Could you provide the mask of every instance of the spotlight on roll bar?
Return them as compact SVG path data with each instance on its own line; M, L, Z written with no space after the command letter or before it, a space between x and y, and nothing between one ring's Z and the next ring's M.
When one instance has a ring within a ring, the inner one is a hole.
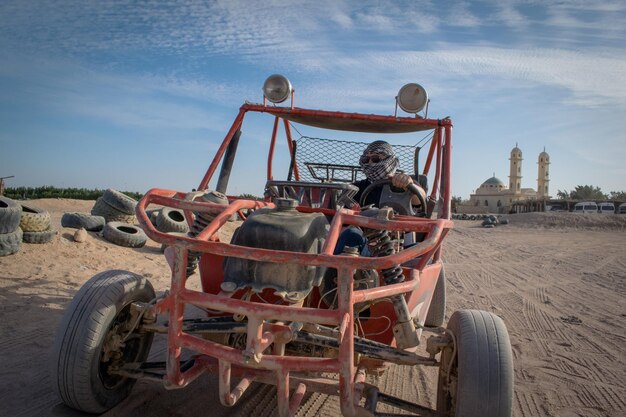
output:
M396 98L396 103L404 112L415 114L421 111L428 103L428 96L426 90L421 85L414 83L410 83L405 85L400 89Z
M276 104L284 102L292 94L293 90L292 86L290 82L285 76L278 74L274 74L269 76L264 83L263 88L264 97L271 102Z

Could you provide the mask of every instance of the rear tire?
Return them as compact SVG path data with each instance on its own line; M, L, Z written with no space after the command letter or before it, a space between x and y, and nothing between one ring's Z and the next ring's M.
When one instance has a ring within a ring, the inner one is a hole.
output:
M115 359L105 360L105 341L108 346L114 338L128 333L124 326L130 325L130 304L134 302L148 302L156 297L153 288L148 280L137 274L120 270L109 270L96 275L84 284L66 309L57 333L52 355L52 373L53 387L64 403L73 408L87 413L101 413L113 407L127 397L136 380L108 373L108 367ZM124 346L112 350L121 354L121 363L141 363L145 361L150 349L153 337L152 333L134 333L126 341Z
M446 347L441 354L441 365L439 370L437 404L437 411L446 417L510 417L512 413L513 379L513 366L511 346L505 323L497 316L488 312L476 310L459 310L451 316L447 328L456 336L456 353L453 358L453 347ZM447 371L451 362L449 381Z

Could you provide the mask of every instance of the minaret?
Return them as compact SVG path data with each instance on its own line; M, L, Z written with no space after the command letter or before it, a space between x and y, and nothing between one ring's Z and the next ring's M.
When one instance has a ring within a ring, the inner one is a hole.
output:
M510 165L509 186L509 191L517 195L517 194L521 194L521 184L522 174L521 176L522 152L518 147L516 142L516 147L512 149L510 156Z
M544 199L549 198L549 155L545 151L545 146L544 151L539 154L538 161L538 168L537 191L537 195L538 199Z

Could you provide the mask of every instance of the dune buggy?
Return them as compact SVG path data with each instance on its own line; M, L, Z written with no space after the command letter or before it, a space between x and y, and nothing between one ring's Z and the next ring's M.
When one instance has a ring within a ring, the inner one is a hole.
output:
M152 189L138 203L136 214L148 237L169 247L165 253L171 268L171 288L158 297L147 279L130 271L112 270L97 274L80 289L64 314L54 349L54 385L63 402L76 409L93 413L106 412L125 398L138 378L157 380L169 389L183 388L205 372L218 374L220 403L233 407L253 381L277 386L277 416L294 416L307 391L338 395L343 416L378 416L381 403L418 415L495 417L511 415L513 372L510 342L503 321L489 312L473 310L454 311L445 329L445 277L441 256L443 239L450 230L452 123L450 118L432 119L415 115L378 115L294 108L291 86L282 76L271 79L262 103L243 105L195 192ZM292 136L293 125L310 126L332 132L345 131L391 136L398 133L425 132L430 141L423 168L419 169L419 146L394 145L403 169L428 190L426 198L412 187L399 193L385 181L371 183L363 195L379 187L380 203L373 208L353 199L358 190L353 183L363 176L356 162L367 143ZM225 195L246 115L253 113L273 118L267 158L266 183L262 201ZM389 364L439 367L436 409L381 393L366 375L380 372ZM145 211L152 204L183 210L191 231L186 234L160 233L151 223ZM280 125L284 127L290 163L285 179L274 180L274 155ZM336 251L343 231L351 227L360 230L367 239L367 253L351 245ZM147 360L155 333L167 337L166 357L160 362ZM219 232L231 221L241 222L230 241L220 239ZM201 292L186 287L197 270L201 281ZM291 106L282 107L266 103L283 101L291 94ZM207 188L221 164L215 191ZM406 85L396 99L401 108L407 95ZM409 93L423 94L418 85L410 84ZM202 314L187 316L190 305ZM420 205L414 205L413 195L420 197ZM424 338L427 349L417 349Z

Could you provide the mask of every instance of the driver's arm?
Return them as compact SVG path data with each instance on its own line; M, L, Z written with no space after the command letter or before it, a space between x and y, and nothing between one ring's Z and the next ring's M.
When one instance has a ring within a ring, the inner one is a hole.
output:
M392 186L399 188L406 189L410 184L415 183L410 175L402 173L397 173L391 178ZM413 206L421 206L419 199L415 194L410 201ZM425 200L426 196L425 190L419 185L415 184Z

